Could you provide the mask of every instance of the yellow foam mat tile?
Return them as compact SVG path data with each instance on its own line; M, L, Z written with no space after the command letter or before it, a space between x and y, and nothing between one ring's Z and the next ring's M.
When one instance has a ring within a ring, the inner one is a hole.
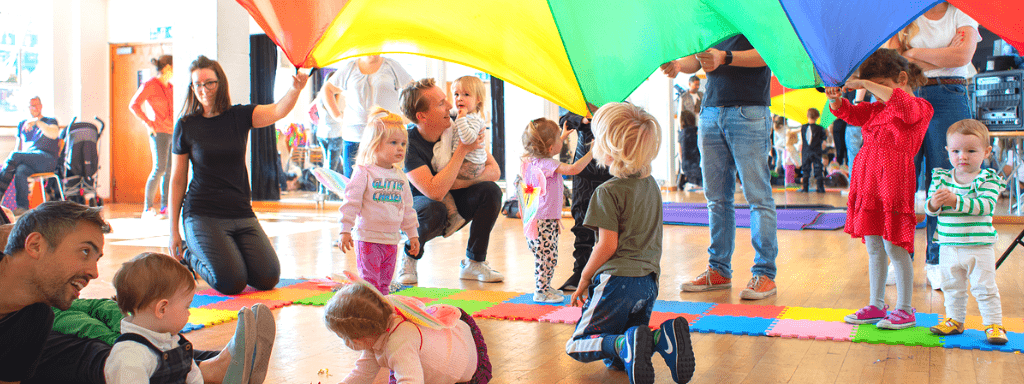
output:
M858 311L855 309L842 309L822 308L800 307L789 307L777 318L781 319L800 320L830 321L843 322L845 316Z
M310 298L324 293L324 291L318 290L295 289L287 288L279 288L268 291L259 291L239 296L239 298L252 299L256 299L277 300L291 302L298 300Z
M188 322L194 324L200 324L208 326L230 321L237 319L238 311L198 308L191 308Z

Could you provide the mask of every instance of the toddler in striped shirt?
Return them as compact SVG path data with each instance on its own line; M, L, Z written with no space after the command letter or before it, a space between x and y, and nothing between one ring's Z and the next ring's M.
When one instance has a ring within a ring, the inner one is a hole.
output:
M999 292L996 283L994 245L998 237L992 223L992 217L1000 191L1005 187L1005 183L993 169L980 169L983 160L990 155L992 147L987 127L977 120L967 119L954 123L947 131L947 149L952 169L933 169L926 214L939 217L934 241L940 245L940 266L943 276L941 287L945 295L946 319L929 330L938 335L963 334L966 314L968 281L981 313L987 341L992 344L1004 344L1008 342L1006 330L1002 325L1002 314Z

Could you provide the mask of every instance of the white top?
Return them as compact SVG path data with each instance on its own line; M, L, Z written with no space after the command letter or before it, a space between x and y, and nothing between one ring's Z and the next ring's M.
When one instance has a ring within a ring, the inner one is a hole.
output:
M158 366L159 356L146 346L140 343L132 341L123 341L114 344L104 366L104 375L106 383L111 384L149 382L150 377L155 373ZM132 333L141 335L160 350L167 351L177 348L180 338L179 334L161 333L153 331L135 324L129 321L130 317L126 317L120 321L121 334ZM204 382L202 374L193 358L191 370L188 374L186 382L190 384L200 384Z
M358 59L351 59L342 64L336 72L326 81L342 90L345 100L344 113L344 122L342 122L342 135L346 141L357 142L361 141L363 128L366 124L369 111L375 106L380 106L396 114L401 114L399 99L401 91L407 84L414 80L396 60L382 57L383 61L380 67L375 73L368 75L361 73L358 67ZM328 116L326 121L330 124L340 124Z
M931 20L923 15L918 17L915 22L920 29L919 33L910 40L910 47L917 48L944 48L949 46L955 36L958 28L966 26L970 26L977 29L980 24L952 5L949 5L945 14L938 20ZM925 71L925 76L930 77L953 76L968 77L972 74L971 70L972 64L969 62L963 66L954 68L942 68Z
M397 316L393 316L385 333L380 336L369 350L365 350L355 364L355 369L341 382L347 384L371 384L382 367L394 371L397 383L451 384L470 381L477 368L477 353L475 343L469 325L459 319L453 327L439 330L418 326Z
M341 233L351 232L354 240L382 244L396 245L402 241L400 231L404 231L408 237L417 237L418 222L411 192L411 186L405 174L399 168L385 168L372 165L354 165L352 176L345 190L345 201L339 209L341 214Z
M431 159L431 163L437 173L449 163L454 152L461 140L467 143L471 143L476 140L480 132L486 128L486 123L477 113L471 113L461 119L456 119L452 126L444 131L435 144L433 148L434 157ZM476 164L482 164L486 163L487 157L487 151L485 148L489 147L489 136L485 135L483 146L468 153L464 160Z

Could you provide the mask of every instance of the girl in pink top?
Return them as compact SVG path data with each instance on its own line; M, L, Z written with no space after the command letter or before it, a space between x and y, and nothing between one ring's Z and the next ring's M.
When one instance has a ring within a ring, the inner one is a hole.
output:
M377 106L372 112L363 133L363 137L350 180L346 187L344 204L340 207L342 240L339 244L342 253L352 249L354 239L359 274L381 292L388 292L397 258L397 246L401 241L401 231L406 233L411 254L417 254L419 249L417 217L409 183L400 165L404 163L408 136L401 117Z
M563 183L561 175L575 175L580 173L593 158L590 151L572 164L562 163L552 157L560 152L565 138L573 131L564 129L559 135L560 129L555 122L541 117L530 122L522 137L525 153L522 159L522 197L520 201L525 233L528 240L528 246L536 257L535 270L536 286L533 301L548 303L561 303L565 298L560 292L552 288L550 283L557 261L557 248L563 202Z

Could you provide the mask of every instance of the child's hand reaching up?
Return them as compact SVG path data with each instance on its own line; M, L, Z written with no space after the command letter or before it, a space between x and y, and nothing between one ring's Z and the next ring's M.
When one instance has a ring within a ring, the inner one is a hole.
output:
M353 240L350 232L342 232L342 238L339 243L339 247L342 252L345 253L349 250L354 248Z
M567 121L563 123L562 128L561 136L560 137L563 142L571 133L575 131L575 129L572 129L568 127L568 119ZM584 120L586 119L585 117Z

